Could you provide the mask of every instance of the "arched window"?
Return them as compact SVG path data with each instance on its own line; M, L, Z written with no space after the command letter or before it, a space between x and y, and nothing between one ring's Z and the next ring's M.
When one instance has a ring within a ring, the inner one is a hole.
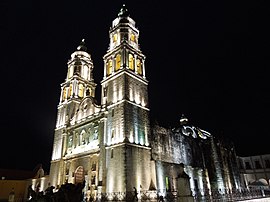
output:
M88 79L88 66L86 65L84 65L83 72L83 77L84 79Z
M74 67L72 66L71 65L68 71L68 78L70 78L74 75L73 74Z
M117 40L117 34L116 32L113 36L113 42L116 42Z
M131 34L130 39L131 41L136 42L136 36L133 34Z
M84 179L84 170L83 166L79 166L75 171L75 181L74 179L75 183L75 184L82 183L83 183Z
M66 90L67 92L66 87L64 87L63 92L63 98L62 96L63 100L63 101L67 98L67 94Z
M84 89L83 84L79 84L79 91L78 95L79 97L83 97L83 91Z
M129 54L129 69L134 70L134 58L132 54Z
M92 96L92 89L91 88L87 88L86 93L87 96Z
M93 162L92 165L91 171L92 169L92 171L96 171L96 162Z
M110 59L107 64L107 75L110 75L112 72L112 60Z
M73 88L72 90L73 86L74 85L70 84L68 94L68 98L72 96L73 90Z
M116 58L116 62L115 71L118 71L120 69L121 63L121 55L119 54L117 54Z
M137 59L136 64L137 62L137 73L140 75L142 75L142 64L140 59Z

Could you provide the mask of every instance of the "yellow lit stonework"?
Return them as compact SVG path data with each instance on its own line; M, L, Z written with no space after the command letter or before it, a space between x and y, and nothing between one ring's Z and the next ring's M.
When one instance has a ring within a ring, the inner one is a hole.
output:
M110 59L107 64L107 75L111 75L112 71L112 60Z
M79 90L78 95L79 97L83 97L83 95L84 91L83 93L84 89L83 84L79 84Z
M68 93L68 97L71 97L73 93L73 88L72 84L70 84Z
M136 60L137 66L137 73L140 75L142 75L142 64L140 59L138 59Z
M63 99L64 101L67 97L67 91L66 87L64 87L63 94Z
M130 36L131 41L136 42L136 36L133 34L131 34L131 38Z
M118 54L116 56L116 62L115 71L118 71L120 69L121 63L121 56L122 55Z
M113 42L116 42L118 37L117 36L119 35L115 34L113 36Z
M129 69L134 70L134 58L132 54L129 54Z
M63 184L66 182L75 183L83 179L86 179L86 188L83 190L89 198L90 195L96 196L103 193L125 193L133 191L134 186L139 190L141 185L145 190L149 187L151 180L156 183L155 177L149 174L149 170L155 169L155 165L151 165L150 149L147 138L150 133L148 107L142 107L142 101L147 99L147 89L148 81L143 77L137 76L142 74L142 63L144 56L141 52L137 44L139 30L135 26L135 21L129 17L124 17L128 19L122 21L119 16L114 22L109 32L110 41L108 50L103 58L104 63L103 76L101 83L101 104L97 103L95 95L95 84L92 77L93 63L85 45L84 40L80 45L75 52L71 54L71 58L68 64L68 69L67 78L62 85L62 97L65 102L60 102L58 107L57 120L55 131L54 146L52 154L51 171L51 184L55 186ZM128 161L132 163L132 168L127 165ZM94 163L97 169L91 170ZM77 68L75 73L74 67Z

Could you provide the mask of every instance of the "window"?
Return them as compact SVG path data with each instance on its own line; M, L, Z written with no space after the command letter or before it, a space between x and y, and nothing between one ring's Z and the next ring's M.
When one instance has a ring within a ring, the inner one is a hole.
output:
M245 165L246 169L251 169L250 163L249 162L245 162Z
M86 79L88 78L88 66L86 65L84 65L83 72L83 78Z
M255 163L255 168L258 169L262 169L262 167L259 160L256 160Z
M116 62L115 71L118 71L120 69L121 63L121 55L119 54L117 54L116 58Z
M111 151L111 158L113 158L113 148Z
M66 175L69 175L69 170L70 169L66 168Z
M73 75L73 68L75 67L71 66L70 67L68 71L68 78L71 78Z
M134 58L132 54L129 54L129 69L134 70Z
M133 34L131 34L130 39L131 41L136 42L136 36Z
M112 140L113 139L115 135L115 132L113 128L111 135Z
M63 90L63 99L64 101L67 97L67 93L66 90L67 92L66 88L66 86Z
M74 178L75 176L75 184L82 183L84 180L84 168L81 166L80 166L76 169L75 174Z
M142 69L141 60L139 59L138 58L136 62L137 64L137 73L140 75L142 75Z
M83 97L83 91L84 89L83 84L79 84L79 91L78 95L79 97Z
M91 88L87 88L86 92L86 96L91 96L92 92L92 89Z
M107 63L107 75L110 75L112 72L112 60L109 60Z
M104 87L103 92L103 97L107 97L107 87Z
M92 171L96 171L96 162L93 162L92 165L91 171L92 169Z
M113 42L116 42L117 40L117 36L116 32L113 36Z
M266 168L270 168L270 160L269 159L265 159L265 166Z
M165 179L165 181L166 185L165 183L166 187L166 191L170 191L171 190L170 185L170 181L169 177L166 176Z
M243 162L241 160L239 164L240 169L244 169L243 166Z
M68 97L71 97L73 92L73 91L72 87L73 88L72 84L70 84L68 93Z
M114 109L112 109L112 117L114 117Z

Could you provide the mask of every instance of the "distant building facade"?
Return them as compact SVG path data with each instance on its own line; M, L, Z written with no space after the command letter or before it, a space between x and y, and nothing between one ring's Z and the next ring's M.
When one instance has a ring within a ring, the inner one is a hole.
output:
M243 157L237 156L238 162L238 166L240 170L241 180L242 184L244 184L246 188L253 188L259 186L266 188L264 187L269 187L270 180L270 154L266 154L264 155L260 155Z
M5 169L0 169L0 201L19 202L23 202L27 201L28 198L29 200L28 189L30 187L37 192L42 191L43 191L47 188L49 184L48 183L49 177L44 171L41 164L39 164L32 170L34 171L15 170Z

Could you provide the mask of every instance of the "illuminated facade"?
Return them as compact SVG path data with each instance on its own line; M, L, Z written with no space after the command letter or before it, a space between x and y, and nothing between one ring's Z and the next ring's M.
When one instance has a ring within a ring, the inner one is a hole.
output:
M215 186L222 191L238 187L237 173L233 173L231 164L220 163L219 155L221 150L215 148L212 137L208 132L187 124L187 118L181 117L181 127L173 130L163 128L159 126L150 127L148 95L148 83L145 73L145 56L141 51L138 43L139 31L135 26L135 21L129 17L127 9L123 6L109 31L110 42L108 50L104 57L104 72L101 84L101 105L96 103L95 94L96 84L93 78L93 62L83 40L71 57L67 64L68 68L66 80L61 84L61 94L58 109L50 171L50 185L58 187L67 182L76 184L85 180L86 184L84 191L88 197L106 193L123 193L127 194L133 192L134 187L141 192L148 191L164 195L168 192L177 190L177 180L180 164L184 163L186 172L190 177L190 184L194 195L205 195ZM212 165L215 173L209 172Z
M108 51L104 56L104 75L101 84L102 88L101 99L101 106L95 102L95 89L96 85L93 78L93 63L85 45L84 40L72 55L68 63L68 68L66 80L61 86L61 95L58 110L50 172L51 184L56 187L66 182L70 182L77 183L86 180L86 190L92 194L95 192L125 192L132 191L134 187L143 187L147 189L151 182L155 183L155 173L154 163L151 159L151 149L149 144L150 126L149 119L148 96L147 88L148 84L145 75L145 57L140 50L138 42L139 32L135 26L135 22L128 15L127 10L123 7L116 18L113 22L109 33L110 37L110 42Z

